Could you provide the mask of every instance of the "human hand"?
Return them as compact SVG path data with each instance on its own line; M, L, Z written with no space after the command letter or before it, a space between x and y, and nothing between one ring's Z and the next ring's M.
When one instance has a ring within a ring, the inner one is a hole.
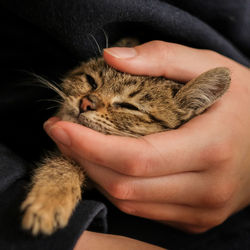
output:
M135 74L162 76L180 81L188 81L205 71L220 66L225 66L231 69L232 77L232 83L227 93L209 109L201 115L194 118L176 130L145 136L138 139L104 135L80 125L58 120L54 117L45 124L45 129L63 152L74 159L83 166L89 176L96 184L99 190L114 204L121 210L129 214L160 221L189 232L198 233L205 231L220 224L230 216L250 204L250 103L250 70L239 64L223 56L211 51L194 49L179 45L157 41L153 41L136 47L131 50L127 48L112 48L104 50L104 59L111 65L119 70Z
M89 231L84 231L80 238L78 240L74 248L74 250L87 250L91 249L98 250L117 250L115 249L124 250L132 250L130 249L137 250L163 250L163 248L147 243L141 241L126 237L117 235L106 234L93 232Z

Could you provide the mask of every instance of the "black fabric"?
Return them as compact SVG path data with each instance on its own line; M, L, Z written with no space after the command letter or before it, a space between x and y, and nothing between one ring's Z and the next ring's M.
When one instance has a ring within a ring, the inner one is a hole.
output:
M20 223L21 214L19 210L21 203L25 197L28 180L24 176L27 164L27 163L18 157L12 152L2 146L0 146L0 152L5 155L1 158L0 171L0 221L0 249L6 250L13 249L25 250L32 249L51 249L56 250L69 249L73 249L73 248L83 231L87 229L102 232L107 232L107 228L106 215L107 211L105 205L97 201L89 200L85 200L80 202L69 223L66 228L58 231L50 237L42 237L44 236L33 237L28 233L21 230Z
M53 104L37 100L52 98L53 94L48 90L37 87L26 72L34 72L51 80L59 81L61 76L69 69L75 66L78 62L99 55L98 49L92 37L93 35L102 49L106 45L105 36L103 30L108 34L110 44L125 36L136 36L143 42L156 39L175 42L198 48L211 49L227 56L245 65L250 67L250 0L212 0L208 1L188 0L175 0L171 1L147 0L128 1L100 0L91 1L83 0L0 0L0 30L1 34L0 45L0 71L1 75L0 90L0 214L0 249L72 249L80 234L86 229L103 232L107 232L106 222L108 222L108 232L120 234L146 241L171 249L250 249L250 207L233 216L220 226L202 235L189 235L152 221L123 214L113 207L109 202L96 192L87 193L85 200L80 203L66 228L49 237L40 237L34 238L20 230L20 217L19 206L25 195L25 187L29 180L29 174L34 162L47 149L53 145L42 130L42 124L55 110L46 110ZM108 207L108 216L106 216L106 207Z

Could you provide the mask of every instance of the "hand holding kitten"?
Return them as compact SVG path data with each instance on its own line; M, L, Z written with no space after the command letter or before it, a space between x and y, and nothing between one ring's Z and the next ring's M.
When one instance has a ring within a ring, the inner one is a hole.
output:
M196 233L205 231L220 224L232 214L250 204L250 132L249 128L250 120L250 88L249 84L250 70L235 62L212 51L194 49L175 44L155 41L131 49L125 48L112 48L104 51L104 57L108 63L117 69L134 74L162 76L180 81L188 81L206 70L220 66L225 66L231 69L232 75L232 82L229 90L222 98L203 114L193 119L176 130L150 135L136 139L127 137L107 136L77 124L60 121L53 119L46 123L45 129L56 142L61 150L82 165L89 175L97 184L101 192L121 210L127 213L160 221L185 230ZM62 143L62 136L67 140Z

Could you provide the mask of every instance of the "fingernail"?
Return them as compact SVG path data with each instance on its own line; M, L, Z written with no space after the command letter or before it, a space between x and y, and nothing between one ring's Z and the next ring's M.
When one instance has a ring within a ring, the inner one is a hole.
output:
M123 48L118 47L114 47L112 48L104 49L106 53L107 53L113 56L114 57L121 59L133 58L134 57L137 55L137 51L133 48L127 48L121 47Z
M66 146L70 146L71 145L71 141L68 135L63 128L60 127L56 125L55 125L51 127L50 128L48 132L48 133L55 141L60 143Z
M58 117L52 117L46 121L43 125L44 130L46 131L50 130L49 129L55 122L60 121L60 118Z

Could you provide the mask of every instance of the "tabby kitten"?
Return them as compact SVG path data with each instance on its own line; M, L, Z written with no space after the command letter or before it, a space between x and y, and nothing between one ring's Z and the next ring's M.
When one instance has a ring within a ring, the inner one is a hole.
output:
M81 64L67 75L62 84L62 90L56 90L64 100L57 114L63 120L78 123L105 134L137 137L178 128L193 117L200 114L222 96L228 88L230 83L230 71L226 68L216 68L202 74L185 85L161 77L135 76L125 73L119 72L107 65L102 57ZM35 171L33 176L31 189L21 207L24 212L22 223L22 227L27 230L31 230L32 234L36 235L40 233L49 235L58 229L66 226L73 211L81 197L81 189L86 179L83 169L70 159L58 153L52 154L43 160Z

